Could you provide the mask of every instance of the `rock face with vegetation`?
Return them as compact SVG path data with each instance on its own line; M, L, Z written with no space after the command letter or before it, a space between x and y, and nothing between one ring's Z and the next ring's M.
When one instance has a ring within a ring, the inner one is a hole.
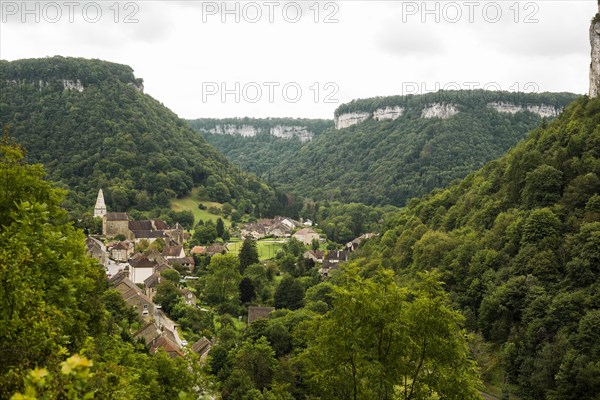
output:
M316 136L311 142L287 141L266 136L248 138L205 134L206 139L241 168L257 175L280 189L318 200L331 200L402 206L411 198L422 195L435 188L443 187L455 179L463 177L501 155L542 122L542 117L554 117L577 96L564 93L533 94L475 91L441 92L418 96L399 96L357 100L339 107L335 113L338 129L329 129Z
M193 129L206 134L223 135L230 135L246 137L253 137L263 135L270 135L277 138L288 139L297 139L302 142L309 141L331 126L333 122L326 120L312 119L271 118L265 119L243 118L215 119L202 118L188 121Z
M0 60L0 125L8 127L10 135L27 149L29 161L44 163L51 178L62 183L72 191L69 195L69 207L73 209L91 209L99 188L103 188L110 211L123 211L133 208L142 212L157 207L168 207L170 198L187 195L194 186L200 187L206 199L237 205L241 203L256 205L264 214L282 212L287 205L287 199L253 177L245 176L175 114L144 92L142 80L135 77L130 67L102 61L73 58L54 57L9 62Z
M590 70L590 82L589 97L596 97L600 92L600 0L598 4L599 11L598 12L592 21L590 28L591 59Z
M485 381L505 381L525 399L592 399L600 395L600 339L597 327L600 322L600 113L600 99L581 98L572 104L553 122L530 133L528 137L505 155L446 189L434 191L421 199L414 199L363 252L356 264L366 266L384 265L406 279L420 271L439 270L452 299L467 318L467 328L481 335L487 344L473 344ZM494 355L490 358L483 356L487 351Z

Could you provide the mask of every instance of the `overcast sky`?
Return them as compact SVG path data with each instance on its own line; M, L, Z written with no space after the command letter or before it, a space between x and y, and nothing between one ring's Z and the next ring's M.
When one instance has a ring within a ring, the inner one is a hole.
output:
M331 118L336 107L355 98L427 92L437 88L467 88L476 86L506 90L588 92L589 22L597 10L597 1L416 1L305 1L209 2L193 1L79 2L75 1L31 2L24 8L21 1L1 1L0 58L7 60L58 55L101 59L131 65L137 77L144 78L145 91L184 118L213 117L286 117Z

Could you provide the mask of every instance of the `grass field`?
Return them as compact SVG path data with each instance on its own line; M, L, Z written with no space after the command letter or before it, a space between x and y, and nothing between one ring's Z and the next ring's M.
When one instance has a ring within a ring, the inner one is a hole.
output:
M191 194L181 199L173 199L171 202L171 208L175 211L191 211L194 216L194 225L200 220L206 221L211 220L216 223L217 218L223 219L225 226L228 227L231 225L231 221L223 216L213 214L205 210L198 209L198 204L203 203L207 208L212 207L221 208L222 204L214 202L202 201L197 200L198 188L194 188Z
M267 239L257 241L257 249L260 261L271 259L275 257L277 250L281 249L285 241L280 239L274 240ZM228 243L229 253L237 255L239 252L243 243L242 241L230 241Z

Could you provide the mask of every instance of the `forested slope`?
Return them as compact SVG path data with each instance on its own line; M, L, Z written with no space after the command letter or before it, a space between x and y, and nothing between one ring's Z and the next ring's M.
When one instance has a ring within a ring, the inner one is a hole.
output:
M389 225L380 238L370 243L356 262L366 270L380 264L395 271L404 280L420 271L438 269L454 302L467 315L467 326L482 335L498 358L479 360L486 380L499 366L506 382L515 385L523 399L598 399L600 392L600 231L600 100L585 97L571 104L561 116L546 127L538 128L504 156L487 164L484 168L446 189L435 191L421 199L414 199Z
M171 198L188 194L194 185L202 187L201 193L206 199L235 204L250 201L266 214L280 212L286 207L289 198L253 178L243 174L202 138L191 130L187 124L159 102L143 92L142 80L134 77L131 67L102 61L73 58L53 57L49 58L0 62L0 124L8 127L10 135L28 150L28 160L45 164L51 178L62 183L72 191L69 197L72 208L93 206L98 189L103 188L108 206L112 211L122 211L132 208L144 211L157 207L168 207Z
M425 194L435 188L446 187L453 179L461 178L483 166L487 162L500 156L542 123L542 116L527 109L537 111L540 107L558 111L577 97L573 94L559 93L532 94L484 91L457 91L453 92L440 92L416 96L397 96L357 100L339 107L335 113L336 118L351 113L364 113L372 115L362 122L342 129L328 129L309 142L288 141L267 136L248 138L237 136L206 135L207 139L233 162L245 170L254 173L281 189L318 200L324 199L371 204L403 206L408 199ZM422 118L425 109L443 104L457 109L456 115ZM395 120L376 119L372 113L386 108L401 107L404 113ZM500 112L492 107L499 104L523 108L522 111Z

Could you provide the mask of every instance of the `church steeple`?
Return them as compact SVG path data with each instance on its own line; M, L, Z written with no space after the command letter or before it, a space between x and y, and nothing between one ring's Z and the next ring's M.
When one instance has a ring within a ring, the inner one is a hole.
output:
M98 193L97 199L94 211L94 217L103 217L107 212L102 189L100 189Z

